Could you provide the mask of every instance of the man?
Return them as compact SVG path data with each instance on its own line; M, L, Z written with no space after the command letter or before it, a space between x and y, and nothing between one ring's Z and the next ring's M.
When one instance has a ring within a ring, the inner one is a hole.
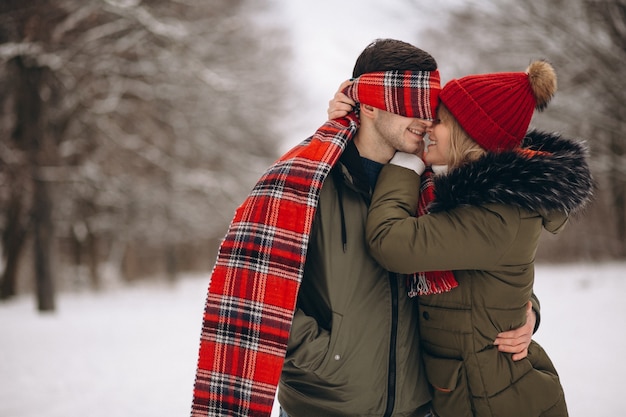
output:
M239 207L218 255L205 310L192 415L269 416L279 376L278 396L283 415L293 417L316 416L427 416L430 396L423 370L417 331L418 315L415 303L407 294L404 277L386 272L369 255L365 247L364 230L370 196L379 170L399 150L412 154L423 149L423 135L432 120L440 87L436 61L429 54L405 42L387 39L370 43L356 61L353 77L373 74L371 88L354 94L360 104L360 115L351 114L342 119L327 122L317 133L279 159L263 176L247 200Z
M363 102L360 103L360 127L323 185L312 229L306 262L279 388L279 401L283 410L291 417L309 416L386 415L424 415L430 398L420 359L419 340L417 336L417 310L413 300L407 296L404 277L388 273L369 256L364 242L364 227L372 191L379 171L399 149L412 154L423 147L423 136L433 117L439 86L436 61L431 55L409 44L394 40L378 40L368 46L357 59L352 78L374 72L399 70L420 72L435 79L433 88L429 89L434 103L426 99L422 118L401 116ZM422 406L424 411L416 414Z

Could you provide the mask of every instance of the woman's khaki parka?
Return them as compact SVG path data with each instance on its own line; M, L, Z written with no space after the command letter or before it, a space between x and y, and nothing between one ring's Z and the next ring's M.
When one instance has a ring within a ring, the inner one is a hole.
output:
M366 233L372 255L387 269L401 273L436 270L454 270L459 286L446 293L419 297L420 333L428 379L434 389L433 407L439 417L526 417L567 415L563 391L556 371L547 355L537 343L532 342L527 359L512 361L511 355L499 352L493 343L499 332L517 328L525 322L525 307L533 290L535 256L542 228L556 234L564 226L569 213L581 209L591 198L593 185L583 146L556 135L529 132L523 147L545 152L532 157L516 151L487 154L479 160L435 177L435 198L428 215L413 218L418 199L420 178L413 170L387 164L380 174L370 209Z

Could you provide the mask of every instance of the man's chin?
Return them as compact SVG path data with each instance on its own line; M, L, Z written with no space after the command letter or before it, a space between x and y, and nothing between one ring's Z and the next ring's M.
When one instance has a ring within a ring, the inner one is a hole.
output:
M421 141L418 143L416 143L409 146L405 146L407 147L401 151L413 154L419 154L424 152L424 143L425 142Z

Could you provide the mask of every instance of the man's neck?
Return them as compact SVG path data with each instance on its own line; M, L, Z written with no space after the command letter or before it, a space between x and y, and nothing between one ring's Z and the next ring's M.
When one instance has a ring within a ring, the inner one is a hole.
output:
M367 132L360 129L359 130L353 140L355 145L357 148L361 157L366 158L379 163L384 164L388 163L395 153L395 149L392 148Z

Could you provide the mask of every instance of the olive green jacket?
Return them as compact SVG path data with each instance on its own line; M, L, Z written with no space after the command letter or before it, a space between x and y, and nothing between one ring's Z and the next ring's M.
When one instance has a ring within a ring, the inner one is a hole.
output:
M517 328L525 322L525 306L533 291L535 254L542 228L556 234L565 224L569 213L583 207L591 198L592 182L583 147L554 135L531 132L525 146L549 152L531 159L516 152L490 154L480 160L435 177L435 200L428 215L413 217L419 194L420 178L413 170L393 165L386 165L380 174L373 198L367 223L367 238L373 256L387 269L401 273L435 270L454 270L459 286L447 293L419 297L420 331L428 379L434 390L433 407L439 417L493 416L502 417L567 416L564 394L556 371L543 349L533 341L527 359L512 361L511 355L499 352L493 342L499 332Z
M418 336L418 318L416 300L408 298L403 278L383 270L368 253L365 243L365 224L371 193L356 147L351 143L323 186L309 244L303 279L300 289L278 393L279 403L291 417L314 416L413 416L419 407L431 399L424 373ZM342 228L346 233L342 239Z

